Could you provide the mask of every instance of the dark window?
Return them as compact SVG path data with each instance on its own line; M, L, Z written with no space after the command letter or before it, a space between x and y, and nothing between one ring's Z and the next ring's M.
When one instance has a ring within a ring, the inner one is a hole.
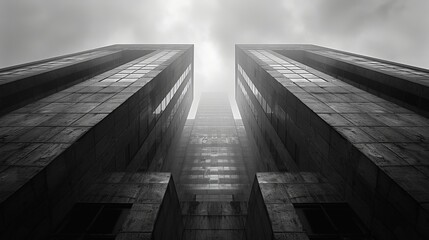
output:
M114 239L119 231L131 207L131 204L112 204L90 203L77 203L72 209L57 231L55 235L50 238L53 239L62 239L66 240L79 239Z
M319 204L295 204L294 206L297 213L303 226L304 230L308 235L310 239L368 239L368 232L350 207L345 203L323 203Z

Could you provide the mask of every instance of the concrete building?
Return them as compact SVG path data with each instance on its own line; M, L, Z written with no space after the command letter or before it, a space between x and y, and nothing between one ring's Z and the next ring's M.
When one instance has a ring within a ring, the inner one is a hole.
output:
M195 119L188 119L181 135L174 141L165 165L162 170L172 173L176 183L176 187L181 206L184 225L183 239L244 239L244 230L247 214L247 205L253 180L257 171L267 171L262 162L253 142L247 136L241 119L234 119L227 94L221 93L202 93Z
M271 156L276 167L284 173L257 173L249 202L246 229L247 239L309 239L328 237L336 239L365 239L369 238L388 239L429 239L429 218L428 199L429 193L429 135L428 102L429 71L414 67L311 45L236 45L236 98L246 130L255 140L262 155Z
M178 199L170 174L160 173L143 173L162 164L169 146L177 130L183 127L193 99L193 45L115 45L102 48L12 67L0 70L0 239L108 239L134 237L152 237L156 239L171 239L180 238L182 230L181 217ZM174 226L168 231L164 231L164 225Z
M243 120L234 119L227 95L219 93L203 93L194 119L186 119L193 99L193 45L115 45L12 67L0 70L0 239L316 239L429 239L429 100L429 71L386 61L311 45L236 45L236 99Z

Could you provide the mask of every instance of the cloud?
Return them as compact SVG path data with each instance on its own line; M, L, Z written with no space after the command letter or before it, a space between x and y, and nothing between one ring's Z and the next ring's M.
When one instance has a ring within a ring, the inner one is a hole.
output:
M30 1L18 0L0 0L0 67L12 65L117 43L195 43L195 80L196 98L202 92L207 90L227 91L233 99L234 89L234 43L310 43L395 61L422 67L429 68L429 31L427 30L429 1L423 0L410 0L406 1L392 0L365 0L359 1L325 0L303 1L294 0L284 1L229 0L219 1L186 0L182 1L172 0L145 1L137 0L120 1L106 0L34 0Z

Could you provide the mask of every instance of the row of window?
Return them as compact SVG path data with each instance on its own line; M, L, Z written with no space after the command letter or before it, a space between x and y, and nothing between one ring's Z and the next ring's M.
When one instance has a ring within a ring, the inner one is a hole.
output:
M241 65L238 64L238 70L241 75L245 81L245 82L249 87L260 104L265 112L271 117L271 113L272 113L271 109L273 109L271 107L259 91L250 79L246 73L241 66Z
M267 169L272 169L272 170L276 169L281 170L287 170L282 161L273 142L270 137L267 133L262 123L262 118L258 115L258 111L253 104L244 86L241 82L239 78L237 81L240 89L246 101L248 106L252 113L256 123L255 125L260 129L253 129L251 124L250 126L251 130L251 131L254 136L255 141L258 148L262 148L261 143L261 141L255 131L257 131L261 133L264 138L264 145L268 146L268 150L270 151L272 159L275 161L276 165L274 168L269 165L272 163L266 163ZM274 117L271 119L275 119Z
M193 163L206 163L211 164L209 163L214 164L224 164L226 163L235 164L236 161L232 159L206 159L200 160L202 159L198 159L193 161L195 162Z
M168 105L171 100L176 92L179 88L188 75L191 70L192 66L191 65L193 64L190 64L182 74L171 89L163 99L159 105L158 105L153 113L154 114L158 117L159 117Z
M238 69L242 77L237 80L238 84L253 115L262 135L265 140L265 142L268 147L272 157L276 163L277 168L281 170L285 170L286 168L285 164L282 160L276 146L275 142L276 140L272 139L268 132L266 128L262 123L262 119L260 115L256 106L252 102L249 95L244 86L246 83L255 97L258 101L268 120L275 131L285 146L286 146L286 114L284 110L279 106L275 103L274 108L270 106L263 96L250 79L247 74L239 64ZM256 135L255 137L256 141L258 138Z
M173 119L176 114L177 110L178 110L181 103L186 95L188 90L191 87L192 79L191 77L186 84L186 85L180 95L178 100L176 101L174 106L171 112L167 117L165 129L163 127L163 133L170 125ZM172 97L174 95L173 93Z
M255 97L258 101L266 115L269 120L272 121L273 113L272 109L273 109L250 79L247 74L239 64L238 65L238 70L244 80L244 81L248 86L252 92ZM251 105L249 105L257 120L259 123L256 110L250 100L249 100ZM247 91L243 93L245 94L245 97L247 95ZM245 91L244 86L243 89ZM236 81L239 82L240 84L240 81Z
M213 171L236 171L237 169L237 167L231 166L201 166L199 167L192 167L191 170L194 171L208 171L206 170Z
M190 174L185 176L189 179L214 179L212 178L221 179L239 179L240 177L239 175L233 174L232 175L224 174Z
M134 61L130 64L127 64L125 68L118 72L99 80L102 82L134 82L143 77L151 71L172 57L180 51L177 50L164 50L152 56L141 61Z
M271 67L275 69L275 68L284 67L298 72L304 70L299 65L299 64L292 60L284 57L285 56L279 57L272 53L264 50L258 51L251 51L258 59L267 64ZM286 127L286 119L288 115L283 108L279 106L277 102L272 102L273 106L269 110L271 111L265 111L267 116L278 135L286 147L286 134L287 136ZM305 79L311 82L310 84L318 84L318 82L327 82L323 79L319 78L312 78L312 75ZM296 149L288 149L290 153L294 156ZM301 84L309 84L304 82L295 82L296 85L301 86ZM300 75L307 76L304 73ZM297 157L293 157L297 160ZM282 82L279 83L283 84ZM310 86L306 85L304 86Z
M264 50L249 50L249 52L267 64L292 82L297 84L302 83L310 83L308 82L315 83L326 82L326 80L320 77L315 75L303 68L298 64L291 60L287 61L281 58L280 58L269 52Z
M172 123L174 118L177 117L176 123L181 122L183 118L186 118L185 114L187 109L186 104L184 106L182 103L187 96L188 92L192 85L192 78L189 78L181 93L178 98L173 107L167 116L160 117L157 121L154 131L156 131L156 141L152 142L152 144L147 154L147 160L148 166L152 163L157 152L161 153L158 157L156 161L156 167L151 169L162 169L163 160L167 151L165 151L171 143L175 132L177 128L173 126L172 131L167 131Z
M279 56L274 52L262 50L257 51L248 51L258 59L273 69L283 74L284 78L274 78L286 88L290 87L292 83L300 87L307 86L324 86L327 81L315 75L309 75L304 72L310 72L306 66L300 67L303 65L283 56ZM287 135L286 120L288 117L287 106L279 106L278 102L272 101L271 106L267 106L266 114L277 134L295 160L295 161L299 161L298 150L296 145L293 141L289 144L287 144ZM305 79L300 79L288 78L291 77L297 77L295 76L291 76L290 73L286 73L286 71L291 71ZM267 92L274 92L274 89L271 89ZM265 86L269 87L271 86L267 85ZM284 99L280 100L284 102Z
M250 99L250 98L244 86L239 78L237 78L237 82L240 89L245 98L246 101L253 114L255 117L256 118L257 118L257 114L256 109L251 100Z

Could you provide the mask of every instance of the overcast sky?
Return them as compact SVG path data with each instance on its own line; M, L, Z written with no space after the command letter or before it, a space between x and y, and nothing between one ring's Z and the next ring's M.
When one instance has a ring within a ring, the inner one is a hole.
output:
M202 91L227 91L233 100L234 88L234 43L310 43L390 60L425 68L429 68L429 0L362 0L358 1L340 0L292 0L284 1L259 0L227 0L223 1L185 0L116 0L0 0L0 68L26 62L118 43L195 43L195 96L197 100Z

